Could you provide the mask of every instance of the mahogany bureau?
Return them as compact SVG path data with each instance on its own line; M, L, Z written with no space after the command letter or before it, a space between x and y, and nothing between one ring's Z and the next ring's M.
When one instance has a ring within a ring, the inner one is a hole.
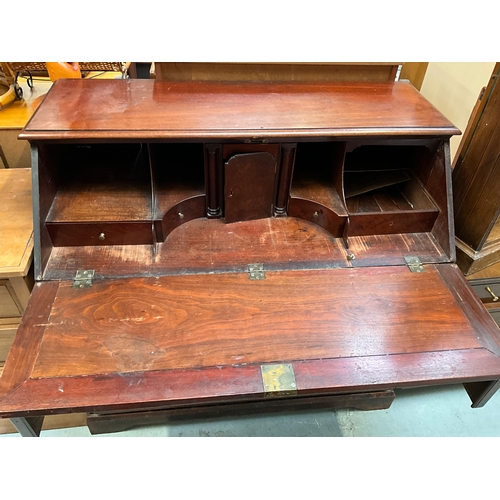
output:
M321 405L367 409L389 407L398 388L463 382L475 406L482 406L496 390L500 376L500 331L455 264L449 137L460 132L407 82L351 83L233 83L136 80L58 80L19 137L31 142L35 232L35 286L0 379L0 418L11 418L24 435L36 435L43 415L86 411L91 432L149 421L183 413L201 415L222 411L244 412Z

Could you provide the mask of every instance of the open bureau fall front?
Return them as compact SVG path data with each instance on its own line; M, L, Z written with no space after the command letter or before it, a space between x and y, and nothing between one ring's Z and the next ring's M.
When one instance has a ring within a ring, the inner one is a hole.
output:
M349 83L233 83L136 80L58 80L19 137L31 142L35 233L35 287L0 380L0 417L10 418L24 434L37 434L42 415L86 411L91 432L100 432L183 413L202 415L226 410L239 413L321 405L387 409L397 388L464 382L474 407L484 405L497 388L500 377L500 331L455 265L449 137L460 132L407 82Z

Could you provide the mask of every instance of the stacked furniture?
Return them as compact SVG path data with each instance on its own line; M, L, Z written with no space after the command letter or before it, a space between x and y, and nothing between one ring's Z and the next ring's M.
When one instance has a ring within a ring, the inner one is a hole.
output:
M500 149L500 87L497 83L500 72L500 65L496 64L490 81L484 91L461 144L455 163L453 173L454 207L456 229L457 263L495 320L500 324Z
M4 363L30 296L30 292L33 285L33 274L30 270L33 256L33 232L31 190L31 169L18 169L0 169L0 193L2 201L0 208L0 354L0 374L3 368Z

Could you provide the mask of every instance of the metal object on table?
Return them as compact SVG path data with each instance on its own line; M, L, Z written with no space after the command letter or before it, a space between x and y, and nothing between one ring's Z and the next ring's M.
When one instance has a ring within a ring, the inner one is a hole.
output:
M489 286L488 285L485 289L491 296L493 300L493 302L495 302L499 301L499 297L493 292Z

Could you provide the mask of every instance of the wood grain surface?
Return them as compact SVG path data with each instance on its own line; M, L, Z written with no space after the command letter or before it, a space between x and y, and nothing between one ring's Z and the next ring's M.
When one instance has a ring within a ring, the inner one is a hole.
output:
M7 397L0 400L0 416L4 418L15 416L56 414L74 411L90 412L140 410L189 407L204 405L262 400L264 396L261 376L260 365L242 365L188 370L125 373L112 376L65 377L55 378L31 379ZM362 358L341 358L325 360L298 361L293 363L299 396L377 391L400 387L409 387L450 384L460 381L477 382L500 377L499 357L484 349L470 349L412 354L373 356Z
M97 279L108 277L177 274L189 274L203 272L224 272L237 270L244 271L249 263L264 263L267 269L325 268L332 267L367 267L375 265L405 265L404 256L418 255L423 263L449 262L449 258L430 233L420 233L377 235L358 237L349 237L350 250L357 258L349 262L346 257L347 253L342 239L335 237L317 224L293 217L263 219L226 224L222 219L195 219L176 228L163 243L158 243L156 256L151 245L139 245L60 247L53 248L43 279L61 279L72 280L77 269L95 269ZM174 212L172 218L178 218Z
M431 266L427 273L413 273L402 267L368 269L345 269L313 271L267 272L265 281L250 281L247 273L128 279L97 282L89 289L75 289L69 284L60 285L44 335L32 376L36 378L79 376L153 370L167 370L289 360L352 357L481 347L474 331L457 305L453 296Z
M33 244L33 221L32 210L31 169L0 169L0 278L15 276L25 276L31 263Z
M44 102L27 125L20 137L29 140L54 139L167 139L260 137L317 137L379 135L417 135L446 136L458 134L458 130L407 82L343 83L305 83L283 84L261 83L171 82L143 80L60 80L53 85Z
M228 223L266 218L273 216L275 187L276 165L276 159L268 152L256 152L233 155L224 165L224 220Z
M394 62L348 63L350 62L340 63L324 62L320 63L305 62L294 62L284 63L276 62L238 63L184 62L155 62L155 69L156 79L171 81L202 80L225 81L320 81L394 81L399 63Z
M6 364L6 371L0 381L0 415L4 416L81 411L108 411L131 408L158 408L216 402L257 400L264 397L259 366L264 363L293 362L299 395L353 392L439 383L490 380L500 377L500 332L455 265L428 265L425 273L412 273L404 267L310 271L270 272L263 281L252 281L242 273L235 274L112 280L95 283L90 289L73 289L70 283L39 283L35 289L38 298L27 311L29 328L22 324Z
M475 125L464 139L464 143L456 160L456 165L453 171L454 200L454 208L457 237L474 251L480 251L485 244L492 229L500 214L500 206L498 193L500 192L500 177L498 173L500 166L500 150L499 146L500 136L500 87L498 83L500 68L497 64L491 77L480 106L480 111L475 119Z
M432 384L491 381L500 378L500 336L498 328L455 265L448 263L454 258L448 137L460 132L408 83L260 83L178 82L138 80L104 81L58 80L20 137L40 145L33 155L40 177L40 234L69 221L72 239L80 224L104 221L121 225L133 220L151 223L160 237L157 244L118 245L53 246L41 241L45 282L37 284L0 379L0 416L34 416L48 413L137 411L259 401L265 398L260 368L265 363L293 363L299 397L361 393ZM263 173L245 160L266 155L269 175L263 219L247 220L247 214L222 219L243 172L251 174L237 207L246 209ZM347 165L355 183L363 171L405 169L411 182L380 186L368 178L360 197L346 206L343 180ZM71 287L76 269L95 269L95 279L89 289ZM90 198L104 185L99 204L109 205L110 216L98 219ZM425 265L424 273L412 273L403 257L416 255ZM251 281L247 265L262 262L266 279ZM223 172L223 162L229 157L246 159ZM268 217L278 199L278 215L285 215L288 203L292 217ZM74 186L85 193L73 196Z

